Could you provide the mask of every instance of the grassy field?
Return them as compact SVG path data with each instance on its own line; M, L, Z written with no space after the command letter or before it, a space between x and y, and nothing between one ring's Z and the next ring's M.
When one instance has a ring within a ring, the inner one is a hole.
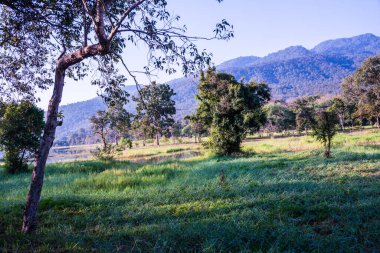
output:
M372 130L347 134L341 134L336 137L333 149L333 159L323 160L321 146L309 137L296 137L250 141L243 144L246 156L224 158L216 157L204 152L203 156L177 160L170 160L157 164L144 164L121 161L108 164L94 161L56 164L48 165L39 213L39 229L34 235L23 235L19 232L23 207L30 179L30 173L13 176L0 173L0 252L162 252L195 251L214 252L219 251L278 252L380 252L380 132ZM148 149L124 156L123 158L165 155L182 151L199 150L199 146L185 146L169 147L165 151Z

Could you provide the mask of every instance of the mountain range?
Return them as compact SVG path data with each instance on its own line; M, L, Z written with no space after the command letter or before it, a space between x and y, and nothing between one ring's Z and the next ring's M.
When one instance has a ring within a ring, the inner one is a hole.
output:
M217 66L218 71L229 73L235 76L237 80L267 82L271 89L272 99L290 100L301 96L310 95L339 94L341 80L355 71L365 59L380 53L380 38L372 34L363 34L355 37L325 41L310 50L300 46L293 46L268 55L264 57L248 56L236 58L225 62ZM105 109L105 105L99 97L94 99L62 106L61 109L65 116L63 125L57 131L57 140L79 131L82 128L86 130L90 129L89 118L99 110ZM196 105L195 96L197 92L198 79L184 77L167 82L176 93L174 98L177 109L177 120L194 112ZM137 94L135 86L127 86L127 90L132 96ZM131 113L135 111L133 103L128 103L127 108Z

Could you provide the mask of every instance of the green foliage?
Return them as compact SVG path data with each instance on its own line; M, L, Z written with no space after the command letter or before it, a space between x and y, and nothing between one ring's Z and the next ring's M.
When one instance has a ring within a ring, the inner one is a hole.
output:
M317 101L319 98L319 96L306 96L296 99L291 105L291 107L293 111L296 115L296 122L297 130L300 131L310 129L312 128L313 120L315 116L316 111L317 107Z
M338 119L335 113L330 111L321 111L316 114L316 117L314 121L313 119L312 126L313 131L312 135L316 138L315 139L320 142L323 143L325 150L324 154L325 158L330 158L331 156L331 151L330 153L332 139L336 133L337 129L336 127L338 123Z
M288 131L296 128L296 120L295 114L286 104L282 104L279 102L274 102L276 103L271 103L263 107L266 114L267 122L265 127L271 132L279 132Z
M122 104L117 104L112 106L111 106L105 111L98 111L97 114L90 119L92 125L92 129L95 134L99 136L101 141L102 147L98 148L92 152L95 157L101 160L112 160L116 155L122 151L125 146L131 146L131 142L129 139L129 133L131 126L131 119L132 115L123 108ZM114 142L115 144L111 143Z
M355 111L355 116L362 122L364 117L370 120L375 117L377 126L380 128L380 60L380 56L376 56L370 58L366 60L356 72L352 75L346 78L342 84L343 94L346 100L351 102L349 103L354 105Z
M172 98L175 94L172 88L166 84L157 85L154 81L152 84L144 87L139 91L139 96L132 98L136 103L136 115L133 122L134 128L138 130L144 138L154 135L158 136L159 135L170 136L170 132L175 122L173 117L176 113L175 102Z
M43 121L44 114L42 110L32 103L28 101L23 101L19 103L2 104L0 111L0 143L1 149L5 151L5 166L10 174L11 173L27 170L27 159L33 155L39 146L39 143L44 125L44 119Z
M357 67L363 60L380 52L380 38L373 35L368 34L342 40L335 40L324 43L306 53L296 52L275 53L274 55L261 58L257 57L240 57L219 65L217 69L234 75L237 80L244 78L248 80L265 80L271 89L271 95L272 99L286 100L290 101L301 96L319 94L338 94L341 90L341 79L354 72ZM89 129L88 118L95 114L97 110L104 110L104 104L97 98L84 102L61 106L65 112L65 124L57 130L58 139L69 136L73 131L77 131L81 128ZM194 98L197 93L198 81L193 78L180 78L167 82L176 94L173 98L178 109L175 118L177 120L183 120L185 116L193 114L197 105ZM348 113L345 118L345 126L352 126L357 119L352 113ZM126 86L125 88L134 97L138 94L135 86ZM135 104L129 102L127 109L131 112L135 113ZM354 101L350 97L347 101L343 98L347 106Z
M193 131L190 123L188 124L182 128L181 133L182 136L187 137L192 137L193 133Z
M340 97L336 97L332 99L328 109L327 110L336 114L339 120L339 122L341 130L345 130L346 120L346 119L350 119L352 123L353 105L348 102L341 96Z
M197 49L193 38L189 38L183 25L179 23L180 18L167 10L167 0L147 1L108 1L104 3L100 1L60 0L56 1L40 0L18 0L14 1L0 1L1 23L0 48L0 67L3 71L0 75L5 85L0 85L0 92L10 97L13 92L25 97L34 98L34 91L39 88L46 89L53 81L53 77L50 64L52 58L57 59L65 55L89 46L103 45L102 52L85 56L98 57L90 63L80 60L67 70L67 76L75 80L83 79L95 67L99 73L103 74L111 70L115 70L114 66L121 60L120 54L128 46L137 46L137 41L143 41L151 50L144 71L148 74L152 70L164 70L169 74L177 71L172 65L180 66L185 74L199 70L211 62L211 54ZM120 86L109 80L124 79L124 76L115 74L111 77L102 77L93 82L101 88L105 94L120 90ZM215 25L214 34L209 39L227 40L233 37L232 27L225 19ZM13 75L3 74L4 73L13 73ZM99 20L94 21L96 15Z
M378 235L380 226L379 210L380 206L379 168L380 158L380 131L364 131L351 134L338 134L334 139L334 157L328 160L316 155L322 153L312 137L297 137L262 140L243 144L243 149L251 149L256 153L246 157L222 159L208 156L182 160L173 160L160 163L136 164L126 161L104 162L94 161L52 164L47 165L45 186L39 211L44 217L38 230L33 235L23 235L20 231L20 216L24 207L25 193L29 186L30 174L24 173L17 175L0 174L0 252L29 252L31 248L37 252L104 252L129 251L150 252L154 251L207 252L377 252L380 247ZM224 170L225 185L221 185L221 170ZM302 150L291 149L301 146Z
M205 76L201 73L200 83L198 88L199 90L197 98L200 102L192 120L200 123L205 126L210 128L210 147L218 154L229 155L240 151L240 145L247 133L251 133L259 129L259 127L265 123L265 115L261 107L270 99L270 94L268 86L263 83L250 83L246 84L236 81L232 75L221 73L216 73L215 69L209 68Z

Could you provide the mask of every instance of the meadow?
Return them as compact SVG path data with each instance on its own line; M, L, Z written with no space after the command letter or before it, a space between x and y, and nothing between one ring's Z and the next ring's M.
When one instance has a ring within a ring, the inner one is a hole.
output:
M243 144L244 154L236 157L217 157L198 145L188 144L158 148L143 148L127 152L116 162L83 161L49 164L46 169L45 181L39 211L39 228L33 235L20 234L21 219L31 175L27 173L16 175L7 175L0 170L0 252L238 252L380 252L380 130L365 130L359 132L339 134L334 141L331 159L324 159L321 145L308 136L269 139L249 140ZM201 153L197 157L142 163L129 161L125 159L157 157L196 151Z

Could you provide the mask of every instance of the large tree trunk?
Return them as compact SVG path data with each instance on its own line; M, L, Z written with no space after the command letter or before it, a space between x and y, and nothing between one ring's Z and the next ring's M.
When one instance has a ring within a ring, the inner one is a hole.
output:
M37 228L37 212L40 199L44 176L44 170L50 149L54 141L57 124L57 118L59 105L61 101L64 83L65 71L57 68L55 74L55 81L53 94L49 104L44 132L41 140L38 152L36 154L30 189L27 198L26 206L24 211L23 218L22 232L27 233L31 232Z
M376 122L377 128L380 128L380 116L377 116L376 118Z
M59 105L61 101L64 84L65 72L67 68L80 62L89 57L101 54L105 54L109 48L108 45L107 46L96 44L79 49L71 54L62 55L58 58L57 67L55 71L55 77L53 95L49 102L46 121L43 135L40 144L39 149L36 154L30 189L28 193L26 205L23 216L22 232L27 233L32 232L37 227L37 211L43 185L44 171L49 152L54 140L56 128L58 124L58 120L57 120Z

